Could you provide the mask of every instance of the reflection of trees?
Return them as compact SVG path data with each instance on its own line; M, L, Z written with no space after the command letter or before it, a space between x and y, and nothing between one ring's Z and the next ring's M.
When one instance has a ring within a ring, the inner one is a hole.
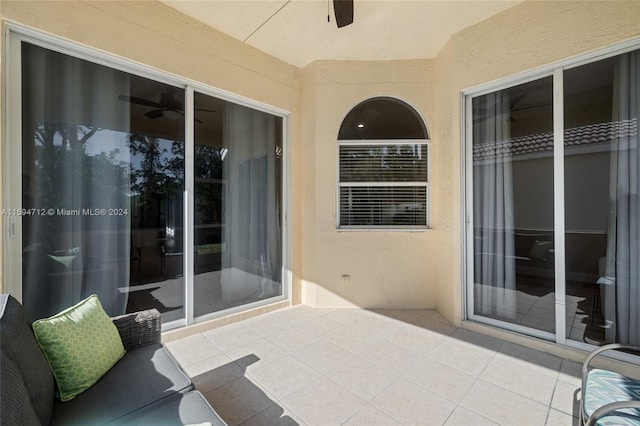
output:
M96 127L45 121L37 125L34 130L33 158L26 163L25 172L33 178L33 188L24 188L35 192L37 205L28 206L38 208L70 209L116 207L125 206L126 188L129 172L129 163L117 160L118 150L91 155L87 154L87 145L91 138L102 130ZM107 206L89 205L97 200L124 200L120 206L111 205ZM101 194L99 198L94 195Z
M141 156L140 166L136 167L132 162L131 167L131 192L139 195L141 207L151 207L159 195L166 195L182 190L184 183L184 153L183 144L176 141L171 142L171 153L158 138L144 135L130 134L128 138L128 144L132 157Z
M172 214L169 210L180 205L184 186L184 143L177 141L171 141L147 135L129 134L127 141L132 160L131 165L131 192L136 198L141 210L141 227L158 227L167 226L168 214ZM178 219L172 215L172 226L176 226Z
M218 147L207 145L196 145L195 149L196 207L195 224L217 224L222 223L222 199L224 190L222 178L223 176L223 149Z
M185 160L183 142L170 141L146 135L128 134L126 144L129 150L130 162L119 160L119 149L107 152L97 147L95 136L109 130L89 126L43 121L34 128L32 154L25 156L25 174L31 177L30 187L25 189L36 203L26 200L24 207L63 209L127 208L131 194L138 199L147 226L156 226L161 214L159 210L165 200L179 197L184 189ZM196 198L197 208L196 223L222 223L223 176L223 148L205 145L195 145ZM124 137L121 132L116 137Z
M423 180L426 175L426 153L420 152L417 145L403 144L396 145L355 147L343 147L342 162L342 177L345 181L356 182L387 182L418 181Z

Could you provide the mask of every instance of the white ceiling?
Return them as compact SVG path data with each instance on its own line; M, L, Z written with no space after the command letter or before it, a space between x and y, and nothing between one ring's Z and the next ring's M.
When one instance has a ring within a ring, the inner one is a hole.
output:
M522 0L354 0L354 24L338 29L333 16L333 1L321 0L160 0L165 4L241 41L246 44L298 67L303 67L316 60L369 60L426 59L435 57L452 34L490 17L519 3ZM327 22L328 10L332 22Z

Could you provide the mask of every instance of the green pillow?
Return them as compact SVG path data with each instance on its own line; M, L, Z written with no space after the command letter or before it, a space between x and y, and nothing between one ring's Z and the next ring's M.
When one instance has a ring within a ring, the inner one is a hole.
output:
M51 317L35 321L32 325L36 338L46 357L57 383L59 396L62 401L69 401L93 385L119 360L124 356L125 350L117 329L102 307L96 295L91 296L75 305Z

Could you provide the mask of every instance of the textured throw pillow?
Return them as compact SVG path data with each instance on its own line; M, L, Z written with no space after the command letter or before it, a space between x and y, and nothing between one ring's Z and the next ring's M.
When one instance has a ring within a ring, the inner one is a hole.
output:
M63 401L69 401L93 385L119 360L124 356L125 352L120 336L117 329L102 307L96 295L92 295L78 304L51 317L35 321L32 325L36 338L48 361L58 386L59 397Z

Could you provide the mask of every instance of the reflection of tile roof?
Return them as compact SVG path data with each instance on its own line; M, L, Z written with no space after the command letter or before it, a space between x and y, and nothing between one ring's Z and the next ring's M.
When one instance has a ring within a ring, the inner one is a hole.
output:
M505 157L549 151L553 151L553 132L545 132L498 141L494 141L473 145L473 160L480 160ZM637 118L633 119L602 123L577 127L565 130L564 141L564 146L571 146L608 143L619 138L637 136Z

